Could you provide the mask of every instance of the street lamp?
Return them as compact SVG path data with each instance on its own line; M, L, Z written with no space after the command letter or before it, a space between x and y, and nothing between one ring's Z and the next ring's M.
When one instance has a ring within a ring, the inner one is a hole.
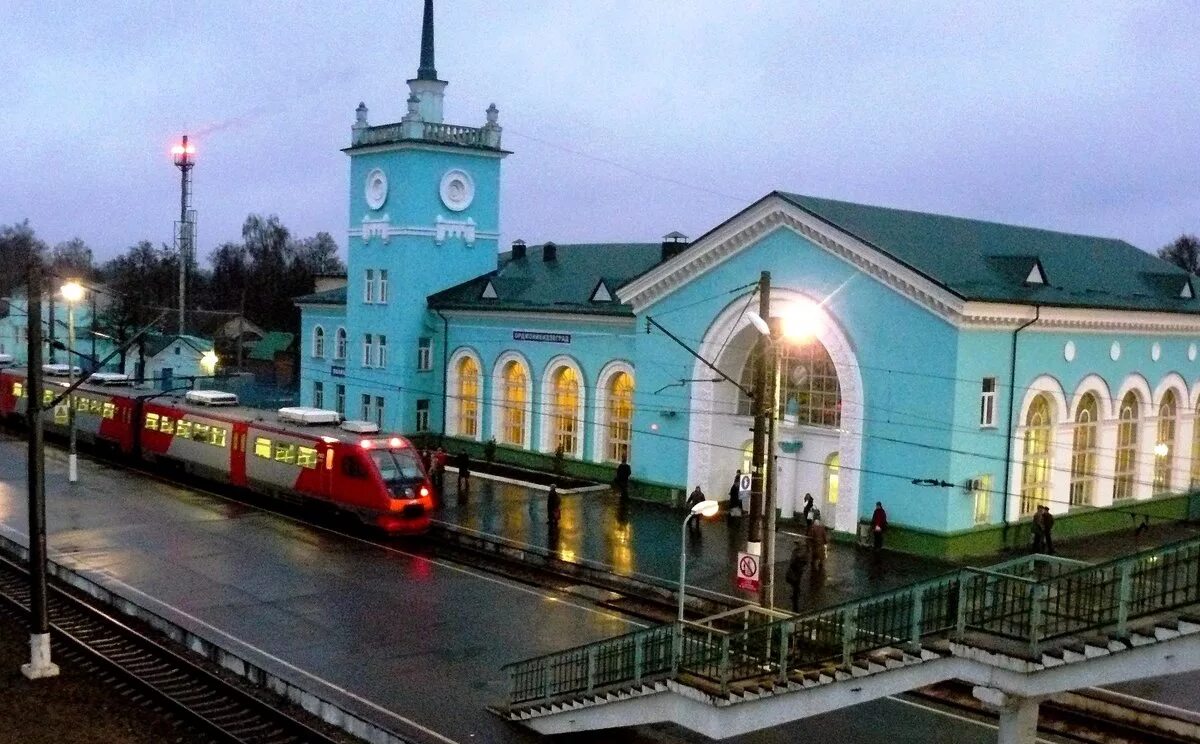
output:
M792 304L784 307L778 316L779 322L776 330L758 313L750 312L746 314L752 325L767 341L773 361L770 383L772 401L767 432L767 445L764 452L765 463L760 463L765 482L765 495L763 508L767 522L766 531L768 536L766 554L762 561L766 572L761 587L760 603L773 610L774 605L774 564L776 556L776 471L774 464L776 445L776 423L779 417L784 343L800 343L816 337L820 328L821 320L818 304L800 305Z
M678 619L681 623L684 619L685 584L686 570L686 532L689 521L693 518L710 517L717 513L719 506L718 502L711 500L706 500L698 503L693 506L683 521L681 531L681 543L680 572L678 598Z
M217 365L219 361L219 357L214 350L207 350L202 356L200 360L200 364L206 375L213 376Z
M75 305L82 300L85 294L84 288L78 281L70 280L61 287L60 292L68 306L68 336L67 353L68 385L73 384L75 367L74 360L74 345L75 341L74 320ZM72 397L67 397L69 437L68 474L70 483L76 483L78 478L75 415L75 408L72 402Z

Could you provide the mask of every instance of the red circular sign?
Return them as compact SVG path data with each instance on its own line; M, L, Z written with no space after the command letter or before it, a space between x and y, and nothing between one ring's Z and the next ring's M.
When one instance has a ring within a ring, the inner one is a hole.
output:
M757 574L758 567L756 559L752 556L747 555L742 558L739 564L739 572L744 576L752 577Z

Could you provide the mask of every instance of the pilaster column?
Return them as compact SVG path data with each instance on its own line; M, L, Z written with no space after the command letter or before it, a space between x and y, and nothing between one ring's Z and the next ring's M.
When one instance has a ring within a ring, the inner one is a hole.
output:
M1064 422L1055 426L1053 430L1050 454L1049 508L1052 514L1062 514L1068 511L1070 496L1070 487L1074 433L1074 426L1072 422Z
M999 713L999 723L997 739L998 744L1034 744L1037 740L1037 728L1040 699L1018 696L992 688L977 686L972 691L973 696Z
M1192 460L1192 443L1196 422L1194 416L1190 415L1184 409L1179 412L1176 422L1175 440L1173 448L1173 456L1171 480L1171 492L1182 493L1190 490L1190 479Z
M1116 457L1115 452L1117 444L1117 423L1112 420L1102 419L1098 425L1097 447L1095 463L1095 470L1096 476L1092 504L1097 507L1108 507L1113 503L1113 487Z
M1157 440L1157 416L1151 415L1143 415L1138 422L1138 437L1135 460L1136 464L1135 480L1133 489L1134 499L1143 500L1150 498L1153 492L1153 483L1155 458L1154 450Z

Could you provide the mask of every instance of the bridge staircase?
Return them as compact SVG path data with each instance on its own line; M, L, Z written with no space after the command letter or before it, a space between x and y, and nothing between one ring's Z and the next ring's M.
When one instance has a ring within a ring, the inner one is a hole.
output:
M1022 557L985 568L963 568L920 583L802 615L790 615L749 607L706 618L647 628L618 637L506 665L510 694L498 713L545 735L671 721L718 740L952 679L973 683L976 697L1000 711L1000 742L1034 741L1039 700L1069 690L1200 669L1200 540L1188 540L1096 564L1042 555Z

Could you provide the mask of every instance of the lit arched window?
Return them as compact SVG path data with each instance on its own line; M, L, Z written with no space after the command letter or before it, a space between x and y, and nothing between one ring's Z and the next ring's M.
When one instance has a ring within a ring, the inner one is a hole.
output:
M1049 505L1052 426L1050 402L1046 394L1038 394L1034 399L1028 411L1025 422L1023 470L1021 489L1020 512L1023 515L1033 514L1038 505Z
M526 412L528 377L524 366L518 361L511 361L505 367L503 373L503 426L501 434L502 443L525 447Z
M826 474L825 503L828 505L834 505L838 503L839 489L840 467L840 454L836 452L828 456L825 464ZM826 516L825 519L830 519L830 516Z
M317 324L313 330L312 353L315 358L324 358L325 354L325 336L323 327Z
M1075 414L1072 453L1072 465L1070 487L1070 502L1072 506L1089 505L1093 502L1095 483L1098 415L1099 408L1096 396L1092 393L1086 393L1081 400Z
M335 360L342 360L346 359L348 342L346 329L343 327L339 327L336 332L335 339Z
M480 369L476 361L471 357L462 357L458 364L458 414L457 431L458 435L474 438L478 431L479 417Z
M799 343L786 343L782 362L779 394L780 408L779 415L787 421L811 426L840 427L840 386L836 368L826 348L815 338ZM757 352L752 352L749 360L743 369L740 382L743 389L752 390L760 357ZM751 415L753 410L751 399L739 389L738 410L739 415Z
M606 457L609 461L618 462L628 457L631 439L632 426L634 382L632 376L625 371L614 374L609 380L607 393L606 422L607 438Z
M560 447L566 456L577 456L579 440L579 419L580 386L578 376L573 368L564 366L557 369L553 374L552 443L556 449Z
M1191 473L1190 486L1194 489L1200 486L1200 405L1199 403L1194 413L1195 421L1193 432L1192 448Z
M1139 404L1136 394L1130 390L1123 398L1120 406L1115 459L1113 499L1118 500L1132 498L1134 494L1134 487L1137 469L1138 425L1139 427Z
M1154 448L1154 465L1153 488L1154 493L1171 491L1171 472L1174 460L1177 407L1177 399L1174 391L1168 390L1164 395L1159 408L1156 440Z

